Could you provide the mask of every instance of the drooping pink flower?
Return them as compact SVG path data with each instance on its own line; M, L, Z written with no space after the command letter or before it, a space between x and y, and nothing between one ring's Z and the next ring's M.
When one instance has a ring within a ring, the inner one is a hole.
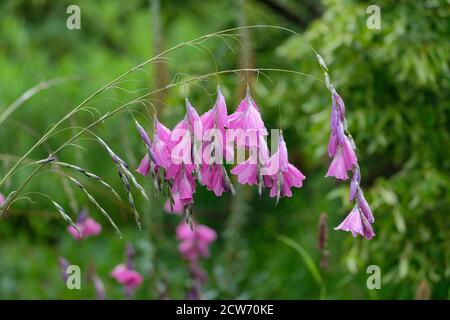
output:
M217 92L217 96L216 101L213 108L212 108L201 116L202 126L203 124L203 130L211 129L216 128L220 130L224 130L228 126L228 122L227 109L225 99L223 95L219 86L218 85Z
M204 165L202 168L201 174L202 176L202 181L209 191L213 191L215 195L219 197L223 192L228 190L227 184L225 180L224 166L217 164L210 165L212 166Z
M200 256L205 257L209 257L209 247L213 241L217 238L217 233L212 229L207 226L203 225L193 225L193 231L186 222L182 222L177 228L176 232L177 238L180 242L178 249L181 255L186 259L190 261L196 261Z
M359 234L367 239L371 239L375 234L372 227L370 223L365 216L361 211L358 205L355 205L351 212L347 216L341 224L334 229L339 230L348 231L352 233L353 237L355 237Z
M76 225L80 231L80 233L72 226L68 226L68 231L73 237L73 238L78 240L98 235L101 231L102 230L102 226L84 212L82 212L78 218L76 224Z
M270 197L292 197L291 187L295 187L299 188L302 187L303 181L306 177L296 167L289 163L288 158L288 151L282 133L280 133L278 143L278 149L266 164L266 170L270 179L268 183L266 179L266 186L271 188L270 193Z
M326 177L330 177L333 176L337 178L343 180L347 180L348 178L345 159L341 148L339 148L335 155L326 175Z
M145 176L147 176L150 170L151 166L151 165L148 153L146 153L139 166L136 171L137 172L142 175Z
M135 270L134 270L130 268L125 264L119 264L112 270L111 275L116 280L127 289L134 289L141 285L143 281L143 278L141 274Z
M257 156L253 152L248 159L235 166L231 171L232 174L237 176L239 184L243 184L254 185L258 183L258 178L259 176L258 171L258 167Z
M240 135L243 135L244 139L240 139L240 136L235 136L235 142L238 147L256 147L260 140L259 137L269 134L268 133L263 121L258 107L255 102L251 97L248 89L246 96L240 103L236 111L228 117L228 128L233 129Z
M150 140L144 129L136 122L136 125L140 134L146 145L147 151L138 168L136 171L141 174L146 176L152 168L156 173L159 167L167 169L171 165L170 152L168 145L170 138L170 130L158 121L158 119L155 119L154 137L153 144Z
M227 109L225 99L221 92L220 88L218 85L217 94L217 98L213 108L209 110L201 116L204 134L203 137L203 149L210 152L203 155L203 161L209 164L213 159L215 163L223 163L224 156L226 160L233 158L233 145L227 144L226 137L226 129L228 126L228 120ZM214 158L209 155L212 150L214 153Z
M257 147L253 146L249 148L249 158L235 166L231 171L232 174L237 176L239 183L244 184L253 185L257 184L262 185L263 183L263 173L261 172L263 168L266 164L269 159L269 152L266 140L262 137L257 137Z
M191 173L187 172L189 171L185 169L185 166L182 166L177 172L174 178L172 187L171 191L172 195L177 194L182 204L185 205L193 203L193 195L195 191L195 181Z
M201 116L204 133L204 139L202 148L203 152L201 172L202 182L209 190L214 192L216 196L220 196L225 191L234 190L223 166L224 160L233 158L233 147L226 144L226 127L228 124L227 110L225 100L218 86L217 97L214 107Z
M185 101L186 107L186 114L183 120L178 123L172 131L170 135L170 140L173 146L177 144L181 141L181 135L179 134L179 130L184 131L188 131L188 133L196 139L202 140L203 128L202 121L196 110L192 105L187 97Z
M358 188L357 195L357 202L360 209L366 218L371 224L374 223L374 218L371 210L365 198L361 189L362 188Z

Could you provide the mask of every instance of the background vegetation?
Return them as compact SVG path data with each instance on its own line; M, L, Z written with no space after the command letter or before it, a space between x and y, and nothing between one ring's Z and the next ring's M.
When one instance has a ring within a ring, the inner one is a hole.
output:
M216 1L93 1L9 0L0 3L0 114L25 91L43 81L63 77L64 81L38 93L22 105L0 125L0 177L53 124L95 90L127 70L163 50L201 35L237 26L259 24L281 25L299 31L328 62L333 83L346 103L349 126L358 147L364 188L375 215L375 239L367 241L333 229L351 209L348 200L348 184L324 177L330 161L326 153L331 100L322 83L304 77L268 72L264 75L230 74L171 89L153 100L161 120L173 127L183 116L186 91L200 113L213 105L215 86L220 83L226 95L229 113L235 110L248 80L268 128L282 127L291 159L307 176L304 187L295 191L293 198L281 200L278 206L265 195L260 201L255 188L239 187L235 200L228 195L217 198L200 186L195 196L194 214L197 221L218 230L219 239L211 246L211 258L202 263L210 276L204 291L205 298L294 299L412 299L419 296L447 300L450 296L450 241L449 237L450 179L450 71L450 6L447 0L401 1L376 1L381 9L381 30L369 30L366 25L366 8L373 2L359 1L230 0ZM136 268L145 276L144 284L136 291L136 298L183 298L189 285L187 265L178 254L174 231L181 218L162 212L163 199L144 200L135 193L146 227L139 233L126 203L117 202L94 183L77 176L115 218L124 234L122 241L79 191L49 171L34 178L25 191L45 192L62 205L74 218L84 206L104 227L100 236L76 243L67 232L66 226L48 199L34 194L31 202L18 201L0 221L0 298L94 298L93 286L85 279L82 290L68 291L59 274L58 257L63 256L84 270L93 267L105 283L107 298L123 298L121 287L109 276L111 269L123 260L126 242L133 243L137 252ZM322 78L322 73L311 51L298 38L279 30L258 29L240 33L240 43L228 38L231 50L224 41L215 38L205 43L209 50L186 47L169 55L170 64L156 64L132 76L132 80L104 93L92 105L102 114L137 96L168 83L178 74L198 75L215 71L243 67L285 68L303 72ZM94 130L135 168L145 151L128 112L122 112L102 123ZM120 182L114 167L103 150L93 140L76 141L86 149L68 147L59 154L59 159L79 165L98 174L120 190ZM76 126L87 126L99 114L83 112L63 125L68 129L53 137L29 156L34 160L44 158L77 131ZM318 247L318 222L321 213L328 213L328 266L320 265L321 253ZM67 30L66 25L66 7L77 3L81 9L81 30ZM382 289L369 291L366 286L368 265L379 265L382 273ZM22 183L33 168L25 167L0 187L5 195ZM304 249L313 263L313 267L297 252L280 240L279 235L288 237ZM139 119L150 129L152 122L145 117L153 112L135 104ZM139 177L145 188L151 191L152 181ZM281 123L276 119L281 108Z

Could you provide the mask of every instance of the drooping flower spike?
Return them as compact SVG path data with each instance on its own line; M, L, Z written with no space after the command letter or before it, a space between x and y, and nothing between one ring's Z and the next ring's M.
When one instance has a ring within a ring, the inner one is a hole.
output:
M328 152L330 157L334 157L332 162L326 175L327 177L332 176L336 177L338 179L344 180L348 179L347 171L351 171L357 163L357 158L350 138L346 136L344 132L346 124L345 119L345 107L343 101L335 91L332 95L332 107L330 125L331 130L329 143L328 146Z
M344 181L348 179L348 171L352 171L352 178L350 184L350 193L349 198L350 202L357 201L353 209L339 226L334 229L338 230L350 231L355 238L358 234L367 239L371 239L375 234L372 227L374 220L372 212L365 198L362 190L360 186L361 180L361 175L355 151L356 147L352 137L348 134L345 116L345 106L344 102L331 83L326 64L321 56L317 55L318 60L324 72L326 86L331 94L332 104L330 120L330 137L328 145L328 153L333 159L326 176L333 176Z

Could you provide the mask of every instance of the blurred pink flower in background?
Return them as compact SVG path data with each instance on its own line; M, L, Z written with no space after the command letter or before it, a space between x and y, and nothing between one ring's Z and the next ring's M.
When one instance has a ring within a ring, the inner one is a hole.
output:
M0 207L4 205L3 204L5 203L5 198L1 192L0 195Z
M141 274L127 266L126 264L119 264L112 270L111 275L114 278L122 285L126 288L129 289L134 289L138 287L143 282L143 278Z
M80 239L98 235L102 231L102 226L87 214L85 210L79 215L76 224L80 232L80 233L72 226L68 226L68 232L72 235L74 239L80 240Z
M118 265L113 269L110 275L118 282L123 286L125 294L127 298L132 298L134 294L135 289L142 284L143 280L143 276L139 272L134 269L133 263L135 252L131 244L126 245L126 262Z
M194 261L198 259L199 256L205 257L209 257L209 247L212 242L217 239L217 233L212 229L207 226L203 225L193 225L193 230L191 230L190 226L183 221L176 229L176 233L177 239L181 241L178 247L180 254L186 259L190 261Z

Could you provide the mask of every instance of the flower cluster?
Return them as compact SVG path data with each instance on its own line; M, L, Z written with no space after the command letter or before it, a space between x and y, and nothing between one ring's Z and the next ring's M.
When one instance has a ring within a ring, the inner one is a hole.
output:
M147 151L136 171L145 176L149 174L154 178L156 190L162 190L164 185L168 185L170 190L169 197L165 205L166 211L175 213L190 212L196 187L196 180L217 196L229 191L234 195L234 188L224 166L224 162L232 164L236 155L238 164L230 171L241 184L258 185L258 191L261 196L263 188L270 188L270 197L292 197L291 187L301 187L305 176L296 168L288 162L288 152L282 135L277 129L271 136L276 138L277 151L270 157L266 139L268 132L262 119L259 108L251 96L248 89L246 95L233 114L228 115L225 99L219 87L216 101L213 107L201 117L186 97L186 116L171 130L155 119L154 124L154 137L152 142L144 129L136 123L139 132L146 146ZM247 152L248 158L244 159Z
M187 223L182 222L176 229L176 234L177 238L180 242L178 248L182 257L188 261L189 265L189 270L191 278L191 287L187 295L186 299L196 300L201 298L201 290L202 286L207 280L207 275L200 265L199 261L200 257L209 257L209 247L213 241L215 241L217 237L217 233L212 229L204 225L194 225L192 230Z
M358 234L370 240L375 234L372 227L374 220L372 212L365 198L362 190L360 186L361 177L358 162L355 151L356 147L351 136L346 134L347 128L345 116L345 107L344 102L331 85L330 89L332 98L332 107L330 119L330 126L331 130L328 148L328 153L333 159L326 175L328 177L333 177L343 180L348 180L348 171L352 171L352 178L350 184L350 202L356 201L355 206L349 214L340 225L334 229L339 230L350 231L355 238Z

